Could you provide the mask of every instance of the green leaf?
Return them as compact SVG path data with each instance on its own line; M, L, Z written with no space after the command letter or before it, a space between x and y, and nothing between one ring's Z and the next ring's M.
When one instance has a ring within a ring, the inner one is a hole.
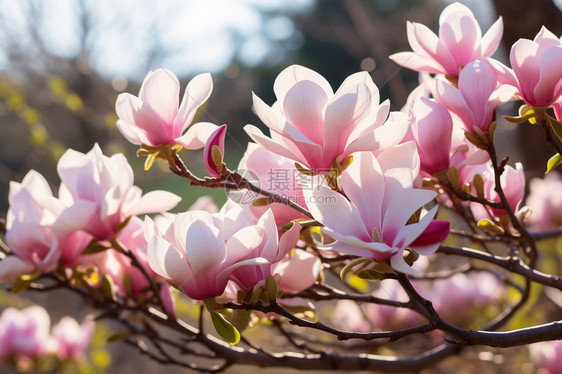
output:
M133 335L134 335L134 333L130 331L123 331L119 332L116 332L111 334L107 339L107 343L111 343L126 339L127 338Z
M549 121L551 126L558 138L562 141L562 122L557 121L557 120L549 115L547 115L547 117Z
M547 174L551 171L558 166L559 166L562 161L562 157L561 155L557 153L548 160L547 165L547 169L545 173L546 174Z
M234 309L230 318L232 324L238 331L242 331L249 327L253 326L258 318L251 310L241 309Z
M240 335L237 329L230 323L223 318L220 314L215 311L211 311L211 318L216 331L221 337L227 341L232 345L237 344L240 340Z
M153 164L156 159L157 155L153 153L148 155L145 161L144 170L147 171L151 168Z
M381 280L385 278L383 273L380 272L374 269L364 269L356 273L357 277L367 280Z
M348 273L352 271L353 268L361 264L368 262L372 262L374 260L367 258L359 258L350 262L341 270L340 274L340 278L344 283Z
M278 285L276 280L273 276L269 275L266 279L265 285L265 289L269 298L269 302L271 302L275 300L277 296L278 292Z
M12 293L17 294L18 294L28 289L35 279L32 277L26 276L24 275L16 280L13 285L11 291L12 289Z
M504 234L504 230L499 226L490 220L488 219L482 219L477 223L478 227L479 227L485 230L494 234L498 234L500 235Z
M88 244L84 250L82 251L82 255L87 255L99 253L103 252L111 248L112 247L107 247L101 244L96 240L92 239Z
M470 141L473 144L480 149L487 150L487 146L479 136L474 135L471 133L467 131L465 131L465 136L469 142Z
M479 174L475 174L473 178L473 185L477 193L477 195L478 197L483 198L484 196L484 182L482 176Z
M269 197L258 197L252 201L251 205L256 207L261 206L266 206L270 204L270 202Z

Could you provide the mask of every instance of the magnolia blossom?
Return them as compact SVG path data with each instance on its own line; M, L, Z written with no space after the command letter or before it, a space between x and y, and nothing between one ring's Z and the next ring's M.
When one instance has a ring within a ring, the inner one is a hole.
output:
M429 28L424 25L412 22L407 22L407 37L413 52L400 52L389 57L398 64L415 71L438 74L443 74L456 78L463 67L477 58L491 56L499 45L503 31L503 23L501 17L497 20L483 36L480 28L471 10L466 6L456 2L446 7L441 14L439 20L439 36L435 35Z
M293 163L287 158L271 152L262 146L254 143L249 143L243 157L238 166L238 170L243 171L247 170L253 176L257 179L255 182L264 189L277 194L299 205L304 207L305 203L302 191L302 187L299 181L305 176L296 169ZM297 219L306 218L303 214L292 208L284 204L278 203L272 203L265 206L255 206L251 204L245 204L244 208L249 210L256 219L262 216L268 208L273 211L276 222L279 227L293 220Z
M256 224L256 226L263 229L263 237L261 243L251 252L244 258L239 260L249 260L253 258L264 258L268 263L261 265L239 267L232 272L231 279L235 281L243 290L247 291L258 285L262 285L266 278L275 274L272 269L272 265L278 262L286 256L289 251L293 249L299 237L300 231L300 225L295 224L286 232L279 237L277 227L273 213L269 208L260 218ZM245 212L240 212L240 219L244 220L249 224L253 223L251 219ZM228 202L225 210L234 209L238 209L239 206ZM232 207L227 206L232 204Z
M205 211L194 211L178 214L168 227L154 224L148 217L145 222L147 238L151 238L148 245L148 262L153 271L163 277L175 283L190 297L197 300L202 300L215 297L222 294L233 271L241 266L264 265L269 262L264 258L249 258L252 252L257 249L264 237L265 231L264 227L253 223L244 217L244 210L239 206L232 204L224 207L219 213L211 214Z
M271 269L272 274L279 274L280 277L279 288L290 293L297 293L307 289L313 285L318 278L322 269L322 263L318 257L302 250L295 250L294 254L285 256L282 260L273 265Z
M458 273L449 278L434 282L431 288L427 293L428 297L433 301L436 311L441 315L444 320L461 326L465 326L469 327L474 314L474 309L481 309L489 304L498 303L504 296L506 290L504 284L493 274L485 272Z
M404 273L411 273L415 271L403 260L403 251L429 226L437 210L437 206L423 216L418 223L406 224L411 216L421 207L432 200L436 196L436 192L412 188L420 167L414 170L412 159L417 157L414 144L410 143L386 151L379 155L377 160L371 153L359 153L351 165L341 176L342 188L347 197L322 185L304 191L308 207L312 215L325 226L324 232L337 241L328 245L326 249L374 259L380 261L389 260L393 268ZM436 244L420 249L419 254L426 255L433 253L439 246ZM408 153L404 146L414 149Z
M10 208L8 212L6 225L7 229L6 238L7 243L15 256L10 256L0 262L0 282L10 281L22 275L36 270L42 273L47 273L55 269L59 264L65 266L72 266L92 260L92 256L81 256L81 251L85 248L92 237L79 229L83 227L91 218L94 213L95 205L87 201L81 201L75 204L68 206L53 196L50 188L44 177L33 170L26 175L21 183L11 181L9 196Z
M430 99L421 96L419 99L414 101L410 113L412 124L410 129L412 137L416 144L419 153L421 164L421 170L424 175L429 176L449 168L452 136L453 130L453 122L450 114L443 106Z
M501 185L511 210L515 213L519 213L519 206L523 198L525 190L525 178L522 163L516 163L516 168L506 165L503 173L500 178ZM484 181L483 193L485 198L494 202L501 202L500 196L495 190L495 186L494 173L491 164L488 164L488 168L481 174ZM481 204L472 203L471 208L477 220L489 217L485 209L491 214L496 217L507 216L507 212L502 209L488 207L484 208Z
M537 374L559 374L562 367L562 340L555 340L553 341L545 341L529 345L529 349L531 358L538 368Z
M531 209L532 213L526 220L535 230L547 230L554 229L562 225L562 194L559 192L562 191L562 178L557 172L551 172L543 178L533 178L530 182L530 193L526 201L526 205Z
M497 70L500 80L517 88L520 96L529 106L538 107L549 106L560 98L562 91L562 70L559 63L562 59L562 41L551 32L543 26L534 40L520 39L512 46L510 53L510 63L513 71L494 61L494 66Z
M43 307L33 306L21 311L13 308L8 308L3 311L0 317L0 363L6 362L13 357L16 361L23 360L33 360L54 352L57 347L57 342L50 334L50 317Z
M149 281L140 269L133 265L129 257L115 250L109 250L104 252L100 259L97 262L97 267L101 275L110 277L115 287L115 291L118 295L135 299L141 299L148 296L148 292L150 286ZM166 281L154 273L148 264L147 253L147 240L145 236L145 226L142 220L137 217L133 217L129 223L123 230L119 232L118 239L122 246L132 253L138 261L139 265L143 267L150 278L159 286L160 290L159 294L166 310L171 316L175 316L175 302L172 297L170 287Z
M460 73L458 83L458 89L452 86L447 82L443 80L437 80L435 96L437 101L443 105L460 118L468 131L474 134L478 134L487 131L490 125L495 119L495 110L497 106L510 100L516 92L513 86L505 85L497 85L497 79L493 68L485 60L477 60L467 65Z
M254 110L260 118L270 129L271 138L266 137L256 126L248 125L244 129L254 141L271 151L295 161L315 172L321 173L331 170L334 162L340 163L348 156L359 151L373 151L395 145L404 137L408 126L406 120L393 123L385 121L389 112L389 101L379 104L379 91L367 72L356 73L346 79L335 94L326 79L316 72L299 65L292 65L281 72L275 81L274 90L278 100L271 108L254 94L253 96Z
M61 360L78 360L83 358L85 350L90 343L91 342L95 327L95 322L91 319L87 319L80 325L71 317L65 316L60 320L58 324L53 327L52 334L57 342L57 357Z
M138 98L126 92L119 95L116 104L116 111L118 116L117 127L126 139L134 144L154 146L179 144L187 149L198 149L203 147L207 139L217 126L210 123L202 122L191 125L193 120L197 110L209 97L213 88L211 75L207 73L198 75L191 80L187 86L181 103L178 110L180 87L178 79L171 71L164 69L158 69L148 73L140 89ZM190 126L189 130L184 134L185 130Z
M59 192L60 199L70 205L94 204L95 209L94 213L83 229L99 240L111 239L116 235L120 225L129 217L142 214L166 211L176 206L181 199L174 194L164 191L152 191L141 197L141 189L133 185L133 171L123 154L116 154L110 157L104 156L97 143L90 152L84 154L71 149L67 150L58 162L57 169L62 182Z

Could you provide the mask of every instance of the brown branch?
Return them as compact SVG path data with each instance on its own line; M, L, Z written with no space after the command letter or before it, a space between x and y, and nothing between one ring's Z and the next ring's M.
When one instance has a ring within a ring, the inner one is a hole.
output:
M513 273L521 275L530 280L544 285L562 290L562 280L559 276L546 274L531 268L520 259L515 257L503 257L497 256L470 248L441 245L437 252L450 255L456 255L476 259L499 266Z

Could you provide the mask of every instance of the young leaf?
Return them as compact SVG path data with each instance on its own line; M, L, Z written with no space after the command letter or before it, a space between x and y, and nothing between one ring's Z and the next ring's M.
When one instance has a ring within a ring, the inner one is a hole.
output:
M237 329L230 323L223 318L220 314L215 311L211 311L211 317L214 327L218 334L232 345L237 344L240 340L240 335Z
M546 174L547 174L559 165L562 161L562 157L561 155L557 153L548 160L547 165L547 169L545 173Z

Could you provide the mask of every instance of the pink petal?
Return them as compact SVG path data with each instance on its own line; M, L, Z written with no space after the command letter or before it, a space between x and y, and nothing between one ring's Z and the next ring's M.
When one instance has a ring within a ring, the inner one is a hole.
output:
M147 258L150 268L157 274L172 281L180 286L188 282L193 277L192 272L184 256L180 251L165 240L155 235L148 243L147 250Z
M181 200L182 198L170 192L157 190L159 191L152 191L144 195L130 210L125 213L128 216L134 216L142 214L163 212L174 208Z
M303 81L309 81L314 83L321 88L325 92L327 97L331 97L333 95L333 91L328 81L318 73L310 69L300 65L291 65L285 69L279 74L274 83L274 89L278 102L284 102L286 93L298 82Z
M285 120L278 112L274 110L264 102L256 95L252 91L253 106L254 110L263 123L267 126L272 130L278 133L283 133L284 123L285 125Z
M322 144L322 132L324 112L329 98L323 88L314 82L305 80L296 83L288 90L282 102L283 108L283 112L289 123L310 140L318 144Z
M211 135L218 127L217 125L207 122L200 122L190 126L187 132L182 136L174 140L175 143L180 145L186 149L191 150L199 149L204 147L206 142Z
M149 72L142 85L139 93L139 97L144 103L149 105L156 114L167 124L171 125L174 120L178 109L180 84L177 78L171 71L164 69L157 69L157 70Z
M213 83L211 75L208 73L204 73L196 76L189 82L185 90L180 107L173 122L174 134L177 136L181 135L193 120L198 108L208 100L213 88Z
M501 15L495 23L489 28L482 38L481 43L481 57L488 57L492 55L496 50L500 44L503 33L503 21Z
M556 46L548 49L540 56L540 77L537 84L534 89L535 105L542 106L548 106L558 98L554 97L556 84L559 84L562 79L562 70L560 65L562 60L562 46Z
M296 161L302 159L290 150L286 146L274 141L270 138L266 137L258 128L252 125L245 125L244 129L251 139L265 148L272 152Z
M303 193L309 210L313 217L327 227L341 235L358 237L363 240L369 240L371 237L370 229L367 230L362 218L354 204L350 202L342 195L327 187L317 185L314 189L310 188L303 188Z
M16 279L25 274L31 273L36 267L22 260L18 257L14 256L8 256L0 262L0 283L4 283L16 280Z
M351 201L358 209L364 224L367 229L376 227L380 229L381 225L381 212L382 202L385 192L384 178L380 167L377 161L371 152L362 152L355 155L352 163L346 171L341 175L342 187L345 193ZM378 191L374 195L372 191Z
M201 220L195 220L187 230L185 238L186 248L186 256L195 278L201 272L209 272L218 271L222 262L227 254L224 241L222 240L222 236L217 228Z

